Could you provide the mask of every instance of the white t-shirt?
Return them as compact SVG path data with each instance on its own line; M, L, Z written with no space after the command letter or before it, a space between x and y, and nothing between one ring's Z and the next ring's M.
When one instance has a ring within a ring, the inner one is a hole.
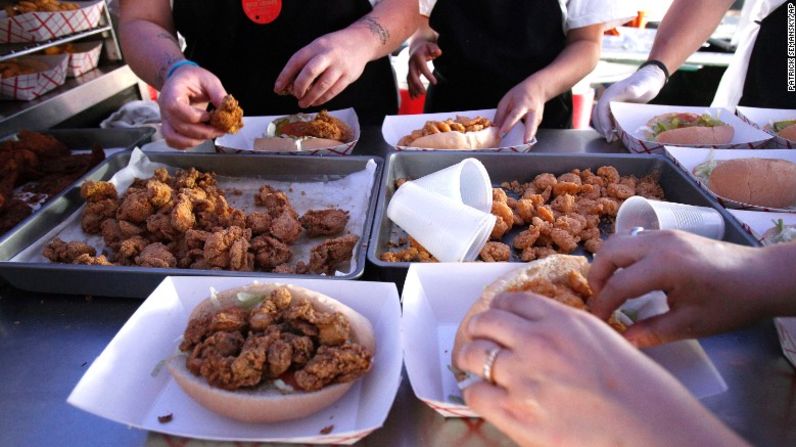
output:
M631 0L558 0L561 8L564 21L563 26L565 32L570 29L580 28L596 24L603 23L608 27L613 27L630 20L638 14ZM419 0L420 13L425 16L429 16L438 0Z

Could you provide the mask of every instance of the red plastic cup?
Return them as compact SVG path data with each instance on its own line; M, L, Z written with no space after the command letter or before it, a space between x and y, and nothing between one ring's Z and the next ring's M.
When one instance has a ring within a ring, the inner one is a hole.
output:
M407 89L400 89L400 102L399 113L400 115L415 114L422 114L424 106L425 98L425 94L421 95L416 98L411 98Z
M590 126L591 115L594 102L595 91L592 87L578 92L573 92L572 96L573 110L573 118L572 120L574 129L588 129Z

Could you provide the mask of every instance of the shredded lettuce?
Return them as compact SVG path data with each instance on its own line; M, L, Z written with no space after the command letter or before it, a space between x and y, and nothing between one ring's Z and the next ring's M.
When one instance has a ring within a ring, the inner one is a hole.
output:
M725 123L707 113L699 115L682 113L680 114L675 114L670 117L656 121L652 129L655 136L666 131L680 128L693 127L713 127L725 125Z
M783 219L776 219L778 220L773 220L775 232L772 236L766 239L769 244L773 244L790 242L796 240L796 225L785 225Z
M771 124L772 129L777 133L794 124L796 124L796 120L785 120L781 121L778 121Z
M210 291L210 299L213 304L215 308L220 308L221 304L218 299L218 292L215 288L211 286L209 289Z
M281 379L277 379L273 381L274 388L275 387L280 393L285 394L290 394L295 392L296 390L291 386L282 380Z
M250 308L262 301L266 297L261 293L254 293L242 291L237 293L237 299L241 306L245 308Z

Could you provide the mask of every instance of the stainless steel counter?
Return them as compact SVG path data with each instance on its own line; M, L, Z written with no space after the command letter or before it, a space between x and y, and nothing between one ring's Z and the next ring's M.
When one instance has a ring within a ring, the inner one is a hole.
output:
M66 403L67 396L91 363L141 303L135 300L98 297L35 294L0 285L0 445L19 446L134 446L143 445L166 446L215 445L149 433L111 422L73 408ZM796 373L781 354L773 323L765 321L751 328L701 340L703 346L728 384L729 391L706 399L702 402L723 421L756 446L796 446ZM409 383L405 378L385 426L359 442L363 446L500 446L513 444L489 424L473 419L444 419L413 396ZM598 151L622 151L621 146L604 144L593 131L541 131L537 150ZM381 154L386 149L379 133L370 129L358 144L356 154Z

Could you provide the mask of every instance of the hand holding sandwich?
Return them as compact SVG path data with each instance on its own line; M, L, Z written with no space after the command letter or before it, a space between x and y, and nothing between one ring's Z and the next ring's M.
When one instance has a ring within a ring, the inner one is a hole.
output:
M796 313L796 279L793 274L796 256L796 243L763 248L746 247L708 239L679 231L644 231L635 236L614 236L605 243L593 262L588 278L595 295L588 304L599 318L606 318L627 300L655 290L663 290L667 295L670 309L667 313L637 322L628 328L624 335L633 344L640 347L652 346L680 339L707 336L741 327L763 318Z
M217 107L221 107L223 101L227 94L219 79L210 72L200 67L188 66L182 66L174 72L172 76L167 79L162 87L158 101L160 107L162 123L162 134L170 147L181 149L187 149L201 144L204 140L216 138L222 136L224 132L213 127L208 123L210 116L206 108L207 103L211 103Z
M464 389L464 399L470 407L522 446L551 445L644 445L653 446L676 445L744 445L743 441L701 406L682 385L662 368L623 340L615 330L590 314L541 297L526 293L501 294L491 304L491 308L473 318L466 329L473 341L464 345L456 363L471 373L481 375L487 351L497 346L501 347L493 364L493 383L481 382Z

